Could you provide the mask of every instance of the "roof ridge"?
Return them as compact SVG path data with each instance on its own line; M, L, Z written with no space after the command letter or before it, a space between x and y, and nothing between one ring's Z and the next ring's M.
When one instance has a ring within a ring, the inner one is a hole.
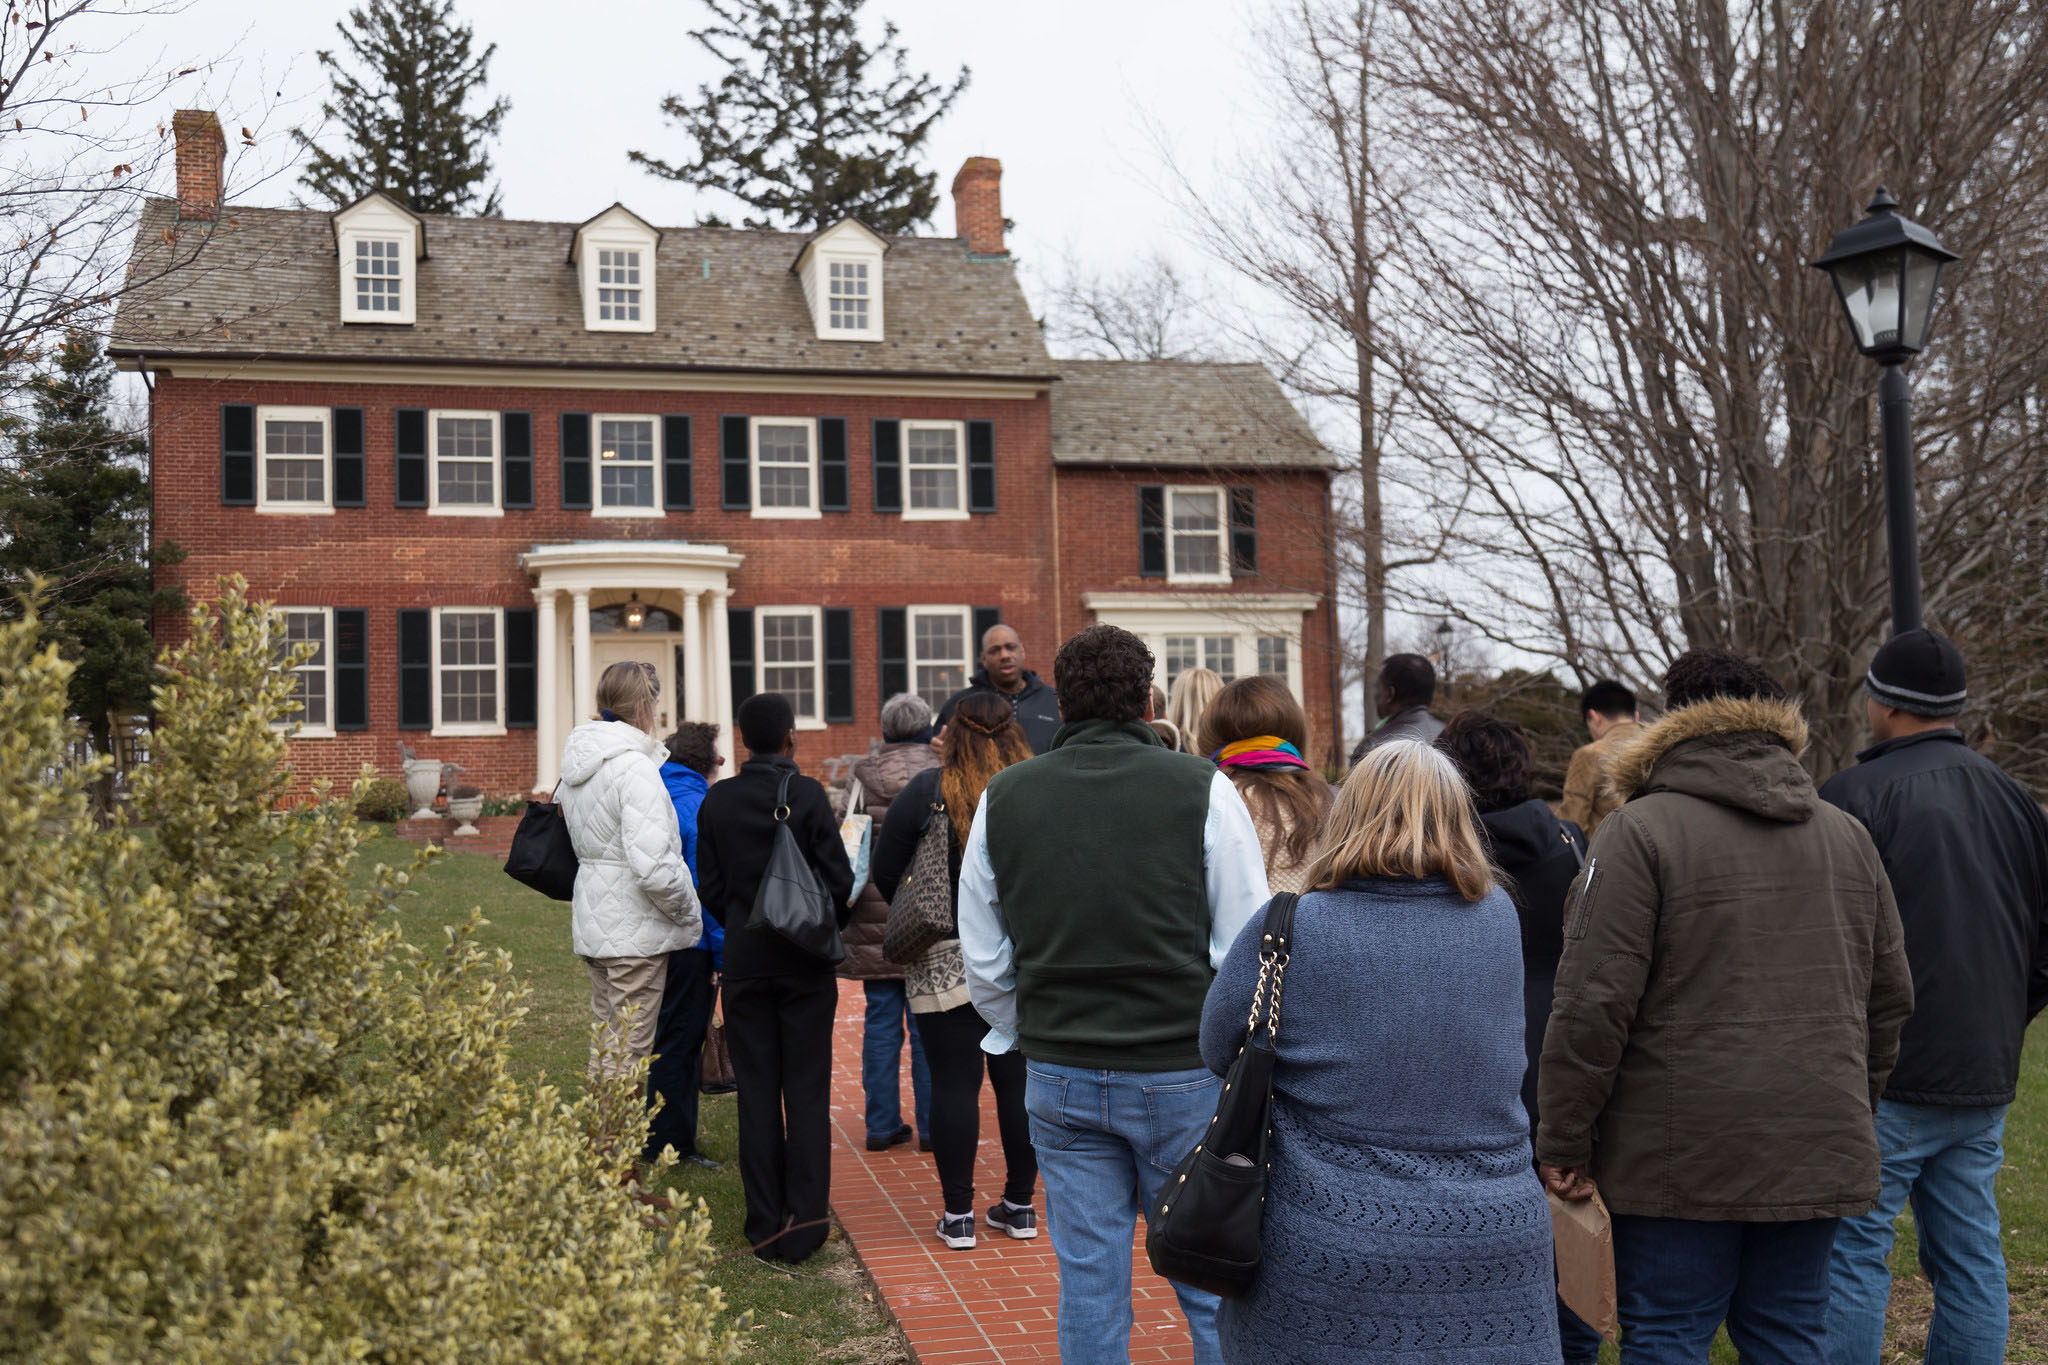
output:
M515 219L501 216L488 217L445 214L415 214L426 224L487 224L564 229L572 233L590 220ZM664 234L675 232L727 233L740 236L785 238L805 243L826 229L806 230L737 227L729 225L675 225L649 224ZM220 210L223 216L246 212L313 218L330 218L342 210L306 207L224 203ZM958 242L964 240L956 236L876 233L889 242ZM178 201L173 196L146 196L144 207L175 206ZM615 207L626 207L621 200L600 209L597 217Z

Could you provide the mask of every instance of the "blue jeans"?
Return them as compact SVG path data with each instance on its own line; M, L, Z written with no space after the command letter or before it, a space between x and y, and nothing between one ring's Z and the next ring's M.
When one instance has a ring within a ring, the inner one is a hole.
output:
M1147 1073L1085 1069L1029 1061L1024 1103L1049 1205L1049 1231L1059 1265L1058 1335L1062 1365L1121 1365L1128 1360L1134 1317L1131 1302L1133 1241L1138 1215L1148 1212L1166 1178L1206 1132L1220 1095L1221 1079L1205 1069ZM1190 1329L1196 1365L1222 1365L1215 1321L1219 1300L1213 1295L1177 1284L1173 1285Z
M911 1051L913 1100L917 1135L921 1141L929 1141L929 1072L914 1016L908 1012L905 986L901 979L875 979L862 982L866 1001L862 1054L862 1079L865 1101L865 1125L868 1138L880 1140L890 1138L903 1126L900 1101L900 1060L907 1027Z
M1882 1158L1882 1185L1878 1207L1872 1213L1844 1220L1833 1249L1831 1303L1828 1321L1829 1359L1836 1365L1875 1365L1880 1360L1891 1279L1887 1261L1893 1245L1895 1220L1910 1198L1915 1219L1921 1266L1933 1286L1935 1303L1925 1354L1926 1365L1996 1365L2004 1360L2009 1311L2006 1272L1994 1184L2001 1163L2005 1107L1970 1108L1880 1102L1875 1126Z
M1832 1218L1781 1222L1731 1222L1616 1215L1612 1219L1623 1365L1706 1365L1716 1329L1724 1320L1743 1365L1825 1365L1830 1251L1839 1221Z

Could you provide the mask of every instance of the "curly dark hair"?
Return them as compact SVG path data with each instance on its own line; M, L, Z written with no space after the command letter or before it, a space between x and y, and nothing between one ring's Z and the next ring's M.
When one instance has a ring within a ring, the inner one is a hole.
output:
M1705 647L1688 650L1671 663L1662 680L1667 708L1673 709L1716 698L1784 700L1787 695L1781 684L1761 665L1740 654L1720 647Z
M1519 805L1531 798L1531 754L1523 730L1515 723L1480 710L1466 708L1450 718L1434 745L1450 757L1472 791L1478 813L1485 814Z
M1054 682L1062 719L1069 722L1104 719L1122 722L1142 720L1150 697L1154 671L1154 658L1142 639L1127 631L1110 625L1095 625L1078 632L1062 645L1054 662Z
M716 742L720 729L718 724L706 722L684 722L665 742L671 760L704 776L709 777L717 761Z

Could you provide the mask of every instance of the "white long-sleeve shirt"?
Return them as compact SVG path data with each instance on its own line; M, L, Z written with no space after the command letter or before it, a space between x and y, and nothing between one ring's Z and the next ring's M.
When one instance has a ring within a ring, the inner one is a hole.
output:
M1003 916L987 843L988 802L983 801L977 809L963 854L958 887L958 931L972 1003L990 1027L981 1047L990 1054L1005 1054L1015 1046L1017 1019L1013 944ZM1210 912L1210 949L1212 968L1218 968L1243 927L1270 896L1261 848L1249 812L1231 780L1219 770L1212 778L1203 838L1204 880Z

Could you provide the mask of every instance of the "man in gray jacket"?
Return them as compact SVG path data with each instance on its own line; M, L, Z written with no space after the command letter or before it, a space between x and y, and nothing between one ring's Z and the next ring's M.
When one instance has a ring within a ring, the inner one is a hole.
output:
M1414 654L1396 654L1385 660L1375 683L1375 710L1385 719L1357 743L1349 762L1355 767L1369 751L1392 740L1405 739L1431 745L1445 726L1429 712L1436 685L1434 667L1428 658Z

